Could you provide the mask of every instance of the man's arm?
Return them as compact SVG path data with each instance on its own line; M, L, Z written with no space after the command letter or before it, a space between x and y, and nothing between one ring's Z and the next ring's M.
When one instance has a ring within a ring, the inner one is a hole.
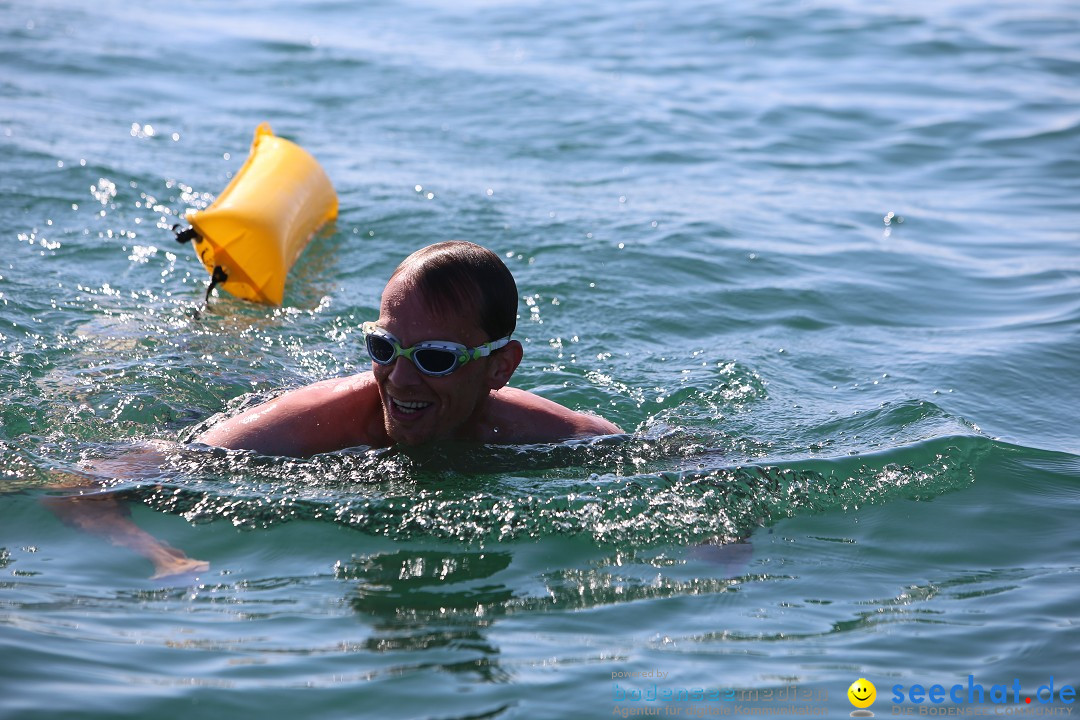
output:
M244 449L267 455L302 457L363 445L382 446L390 444L383 427L377 387L371 373L363 373L351 377L330 379L294 390L220 422L196 438L195 442L232 449Z
M115 545L127 548L149 559L154 565L154 579L209 570L209 563L188 557L184 552L157 539L137 526L131 519L128 507L113 494L102 489L101 482L90 475L63 473L54 473L55 481L50 487L72 493L43 498L42 503L64 523L105 539ZM142 470L151 467L156 470L163 459L160 449L152 444L135 452L114 460L100 460L86 469L99 476L118 477L136 475Z

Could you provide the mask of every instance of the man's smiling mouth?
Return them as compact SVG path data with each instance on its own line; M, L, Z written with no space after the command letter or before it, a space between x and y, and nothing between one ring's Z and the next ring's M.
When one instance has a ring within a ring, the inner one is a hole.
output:
M420 411L430 406L433 403L427 402L422 402L402 401L392 397L390 399L394 409L406 415L410 415Z

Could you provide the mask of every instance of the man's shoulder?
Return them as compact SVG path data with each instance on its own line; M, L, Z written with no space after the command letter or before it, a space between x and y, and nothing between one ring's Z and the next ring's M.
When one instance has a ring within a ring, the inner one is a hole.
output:
M265 454L305 456L360 445L383 445L388 443L381 432L381 409L375 384L370 372L357 375L320 381L288 392L217 424L197 438L198 442L235 449L248 449Z
M616 425L599 416L572 410L558 403L521 389L505 387L494 394L493 411L489 420L493 427L494 434L492 439L497 442L552 442L569 438L616 434L622 432Z
M367 436L371 434L369 426L372 419L379 419L378 426L381 430L382 414L377 385L371 372L364 372L358 374L319 381L287 393L279 398L287 403L287 410L306 417L309 422L321 425L337 425L350 428L346 435L352 440L361 440L365 443L372 442Z
M327 400L349 396L354 394L375 391L375 383L373 374L369 371L348 376L331 378L315 382L288 392L286 395L303 398L309 397L313 400Z

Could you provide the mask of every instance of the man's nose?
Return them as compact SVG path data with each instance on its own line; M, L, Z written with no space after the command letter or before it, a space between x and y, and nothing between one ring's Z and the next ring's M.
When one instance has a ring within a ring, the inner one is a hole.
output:
M398 356L391 367L388 378L392 384L399 386L405 386L418 383L420 379L420 374L412 360L403 356Z

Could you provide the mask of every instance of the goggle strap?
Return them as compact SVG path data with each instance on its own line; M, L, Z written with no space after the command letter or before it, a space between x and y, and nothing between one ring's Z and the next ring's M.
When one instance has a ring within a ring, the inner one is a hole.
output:
M473 349L471 358L466 358L474 360L490 355L493 352L507 345L510 341L510 336L506 336L498 340L490 342Z

